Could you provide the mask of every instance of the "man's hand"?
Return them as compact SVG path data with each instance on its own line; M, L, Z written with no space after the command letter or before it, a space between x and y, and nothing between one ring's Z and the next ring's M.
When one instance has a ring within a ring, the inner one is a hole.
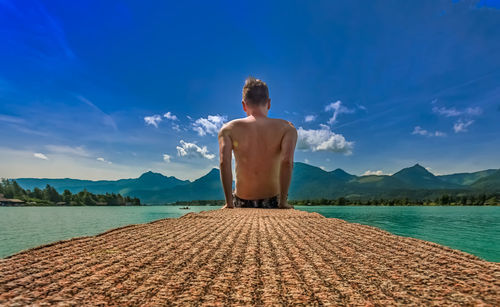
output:
M233 209L234 207L234 205L230 204L232 205L228 205L228 203L227 203L220 209Z
M280 201L279 208L282 209L293 209L294 207L295 206L288 204L290 203L286 202L281 203Z

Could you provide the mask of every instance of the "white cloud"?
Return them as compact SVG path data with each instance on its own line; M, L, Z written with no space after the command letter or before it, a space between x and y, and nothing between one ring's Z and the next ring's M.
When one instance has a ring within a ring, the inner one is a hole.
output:
M206 118L200 118L195 121L192 125L193 125L193 130L197 132L200 136L205 136L206 134L215 135L216 135L224 123L227 119L227 117L226 116L214 115L210 115Z
M34 153L33 156L39 159L45 160L49 160L47 156L42 153Z
M106 160L102 157L99 157L95 160L109 164L112 164L112 162Z
M178 152L178 156L190 158L205 158L211 160L215 158L215 154L210 154L206 146L201 147L194 143L190 143L186 142L183 140L180 141L181 146L176 146L177 152Z
M307 122L311 122L315 120L316 119L316 115L306 115L304 121Z
M324 125L320 125L321 129L313 130L315 129L306 130L299 126L298 133L297 149L316 151L327 151L334 152L343 153L347 155L351 154L354 144L355 143L346 141L343 135L332 132L328 126Z
M362 176L366 176L373 175L380 176L385 175L382 170L370 171L372 170L369 170L365 171L362 175Z
M355 111L354 109L350 109L346 107L342 106L342 102L339 100L337 101L329 104L325 107L325 111L333 111L334 112L332 116L328 121L329 124L333 124L336 120L338 115L344 113L354 113Z
M167 154L163 154L163 160L168 163L172 162L171 161L170 158L171 160L171 156Z
M46 145L47 150L48 150L53 153L69 155L85 157L88 157L92 155L82 146L77 146L75 147L63 145Z
M474 123L474 121L472 120L462 121L464 120L459 120L454 124L453 128L455 132L455 133L466 132L468 127Z
M158 123L162 121L162 119L160 115L151 115L153 116L148 116L144 117L144 120L146 124L156 126L154 127L158 128Z
M179 132L181 131L180 126L177 124L172 124L172 129Z
M446 136L446 133L439 131L432 132L424 129L422 127L418 126L416 126L413 131L412 134L415 135L419 135L431 137L442 137Z
M170 111L166 113L165 112L164 117L170 120L174 120L172 121L178 120L177 116L172 114Z

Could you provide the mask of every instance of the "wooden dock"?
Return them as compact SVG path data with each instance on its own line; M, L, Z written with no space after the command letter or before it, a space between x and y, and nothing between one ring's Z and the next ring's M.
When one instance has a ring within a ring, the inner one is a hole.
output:
M132 225L116 229L94 236L61 241L22 252L0 261L0 306L82 306L233 305L406 305L425 305L500 305L500 263L487 262L469 254L426 241L394 235L374 227L360 225L297 210L227 209L198 213L191 213L177 219L165 219L146 224Z

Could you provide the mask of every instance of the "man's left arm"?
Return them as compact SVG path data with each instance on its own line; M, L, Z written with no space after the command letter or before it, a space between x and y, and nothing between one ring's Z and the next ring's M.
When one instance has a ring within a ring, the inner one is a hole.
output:
M232 146L232 140L229 134L227 126L225 126L219 131L218 138L219 144L220 164L220 168L221 178L225 196L226 203L224 208L233 208L232 185Z

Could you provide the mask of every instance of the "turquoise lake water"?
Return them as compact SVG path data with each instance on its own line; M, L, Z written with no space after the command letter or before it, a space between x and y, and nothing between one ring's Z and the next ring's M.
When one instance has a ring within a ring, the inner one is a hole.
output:
M344 207L297 207L297 209L317 212L327 217L334 217L348 221L375 226L395 234L423 239L465 251L490 261L500 262L500 207L420 207L414 206L394 207L346 206ZM28 248L55 241L81 236L98 234L109 229L130 224L144 223L163 218L178 217L188 212L218 209L218 207L193 207L189 210L183 210L178 207L156 206L142 207L0 207L0 257L4 257Z

